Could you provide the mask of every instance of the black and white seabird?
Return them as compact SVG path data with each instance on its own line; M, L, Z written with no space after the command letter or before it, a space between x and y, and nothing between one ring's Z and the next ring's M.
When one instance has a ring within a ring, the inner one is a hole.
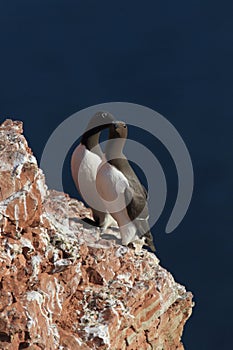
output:
M105 151L106 161L103 161L99 167L96 180L97 189L104 200L106 208L117 222L120 228L122 241L123 246L128 244L144 237L145 243L153 251L155 251L153 240L148 221L149 215L148 216L147 193L129 163L123 152L123 148L127 137L127 125L123 122L113 122L109 129L109 139Z
M82 135L80 143L73 152L71 160L71 169L72 177L77 189L83 198L89 204L92 209L95 225L105 229L112 225L116 225L115 221L109 213L107 213L101 202L101 198L96 191L96 178L97 170L103 158L103 153L99 144L99 139L101 131L109 127L110 123L114 122L114 118L109 112L97 112L91 119L83 135ZM103 208L103 211L100 209Z

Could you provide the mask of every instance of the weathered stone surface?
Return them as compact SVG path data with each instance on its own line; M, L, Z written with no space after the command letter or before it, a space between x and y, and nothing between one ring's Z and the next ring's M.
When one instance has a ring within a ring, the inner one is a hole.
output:
M91 216L91 212L81 203L62 193L47 190L43 175L22 134L22 123L7 120L0 127L0 349L12 350L21 349L72 350L109 349L148 350L152 349L163 350L184 349L180 340L185 322L192 313L192 294L187 292L184 287L175 282L171 274L161 267L155 255L144 250L137 254L132 249L121 246L115 231L108 230L103 235L99 229L87 228L83 225L82 218Z

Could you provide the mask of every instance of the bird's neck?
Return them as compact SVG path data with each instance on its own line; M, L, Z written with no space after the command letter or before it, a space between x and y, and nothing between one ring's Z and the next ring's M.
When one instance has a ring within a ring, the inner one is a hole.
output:
M90 135L87 131L86 133L84 133L81 139L81 143L89 150L91 151L94 147L96 147L99 143L100 132Z
M108 161L111 165L113 162L113 160L118 159L125 158L125 156L123 154L123 150L125 143L126 140L122 138L115 138L113 139L109 139L107 145L105 154L107 162Z
M90 151L98 155L102 158L102 151L99 145L99 139L101 131L106 128L110 126L106 124L104 124L95 127L91 129L87 129L84 133L81 138L81 144L82 144Z

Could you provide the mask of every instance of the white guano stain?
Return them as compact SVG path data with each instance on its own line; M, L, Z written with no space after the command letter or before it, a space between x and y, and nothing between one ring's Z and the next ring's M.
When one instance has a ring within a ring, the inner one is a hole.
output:
M95 337L99 337L99 338L103 339L104 344L108 345L109 346L108 349L110 349L110 339L109 330L107 325L98 325L94 326L86 326L84 329L88 335Z

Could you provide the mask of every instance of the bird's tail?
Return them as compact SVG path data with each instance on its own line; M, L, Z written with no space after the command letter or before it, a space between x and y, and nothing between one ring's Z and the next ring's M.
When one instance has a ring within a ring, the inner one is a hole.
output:
M156 251L153 240L153 238L147 218L145 219L137 218L135 221L135 225L136 225L139 236L140 237L145 237L145 244L154 252Z
M153 241L153 237L150 231L147 231L145 234L145 242L148 247L154 252L156 251L156 249Z

